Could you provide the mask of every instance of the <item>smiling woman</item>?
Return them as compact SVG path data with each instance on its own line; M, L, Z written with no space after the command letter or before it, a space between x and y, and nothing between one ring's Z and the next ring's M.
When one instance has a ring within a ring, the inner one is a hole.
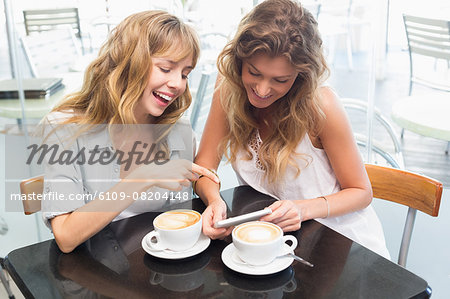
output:
M235 36L220 53L217 64L221 74L195 162L209 168L216 169L224 153L233 167L241 184L250 186L259 191L280 199L268 207L274 212L259 219L274 223L286 231L294 231L300 229L302 222L311 219L315 219L384 256L389 257L381 225L371 205L372 190L346 115L335 93L329 88L323 86L328 73L317 22L309 11L294 0L266 0L258 5L241 20ZM216 228L212 224L226 217L226 206L220 196L216 184L205 178L196 182L196 192L208 206L203 215L203 232L213 238L221 238L230 233L230 229Z
M149 122L169 124L176 122L191 103L191 96L186 84L186 77L195 66L199 56L200 50L197 36L193 29L183 23L173 15L160 11L147 11L129 16L114 29L110 37L100 50L99 55L88 67L82 89L78 92L71 95L53 110L65 112L73 109L74 115L65 122L68 123L91 124L121 124L148 123L150 120L136 120L136 108L142 100L142 96L146 93L150 94L156 91L178 99L167 106L161 114Z
M281 57L271 58L261 53L258 53L249 59L243 62L242 81L247 93L250 104L257 108L268 108L275 102L287 94L297 76L297 73L295 69L289 62L287 58Z
M188 75L193 68L192 63L193 59L191 54L189 56L178 61L173 61L170 56L164 57L153 57L148 83L143 92L142 96L135 109L135 117L138 123L157 123L157 118L161 116L167 107L186 91Z
M162 11L146 11L130 15L112 31L110 37L100 50L98 57L87 68L81 90L70 95L44 119L44 141L49 149L56 149L57 154L44 155L44 194L58 194L59 201L46 200L42 202L43 215L47 225L51 228L60 249L64 252L69 252L102 229L112 221L169 206L171 198L188 199L190 183L205 175L218 183L218 178L209 170L192 163L195 148L191 128L179 119L191 103L191 97L187 84L187 77L199 58L199 43L195 32L176 17ZM158 199L167 197L166 201L148 201L149 194L159 193ZM64 163L57 163L60 159L54 157L63 157ZM184 196L177 196L175 192L182 192Z

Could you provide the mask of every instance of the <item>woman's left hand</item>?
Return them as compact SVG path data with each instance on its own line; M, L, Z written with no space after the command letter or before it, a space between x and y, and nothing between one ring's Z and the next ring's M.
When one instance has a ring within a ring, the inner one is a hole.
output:
M282 228L284 232L293 231L300 229L301 225L301 212L299 208L294 201L290 200L278 200L268 207L272 210L272 213L261 218L260 220L274 223Z

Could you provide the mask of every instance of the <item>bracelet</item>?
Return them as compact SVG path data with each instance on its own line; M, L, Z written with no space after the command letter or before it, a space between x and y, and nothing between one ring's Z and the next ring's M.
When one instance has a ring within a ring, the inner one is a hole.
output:
M219 178L218 174L217 174L216 170L208 168L208 170L218 177ZM203 176L202 174L201 176ZM220 179L219 180L220 182Z
M325 196L321 196L318 198L322 198L324 199L327 206L327 213L326 217L322 217L324 218L328 218L330 214L330 208L328 200Z
M196 187L197 181L203 177L204 177L204 175L200 175L198 179L192 182L192 184L193 192L197 195L198 195L196 191ZM219 188L220 191L221 183L220 179L216 171L212 169L207 169L210 171L219 178L219 184L218 182Z

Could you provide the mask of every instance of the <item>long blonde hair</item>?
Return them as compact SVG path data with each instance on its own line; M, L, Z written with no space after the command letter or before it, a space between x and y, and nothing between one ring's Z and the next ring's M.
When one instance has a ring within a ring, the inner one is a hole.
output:
M131 15L124 20L114 29L106 42L101 48L98 56L87 68L81 90L70 95L60 104L53 109L53 111L74 111L73 116L64 123L77 123L86 129L97 124L135 124L134 109L148 82L150 68L152 64L152 56L173 54L177 59L181 60L191 55L193 56L192 66L196 65L200 52L200 48L198 38L194 30L174 16L162 11L146 11ZM156 121L159 124L174 124L188 108L192 100L188 85L185 92L172 103Z
M249 148L249 144L255 136L258 125L254 112L255 108L249 102L241 77L243 59L248 59L257 53L263 53L272 57L284 56L294 66L298 73L297 77L288 93L271 105L277 105L273 112L270 126L274 128L259 150L258 155L261 162L266 171L265 175L272 183L283 177L288 165L295 167L298 175L301 171L291 155L301 155L301 153L295 153L295 149L302 138L307 134L317 135L323 123L324 115L319 105L318 89L328 75L328 68L323 54L322 43L316 21L310 12L302 7L299 3L288 0L266 0L257 6L247 15L240 22L236 35L226 46L219 56L218 61L218 69L223 77L219 86L222 103L227 114L229 131L222 144L231 162L236 160L238 151L244 149L247 154L246 158L251 160L252 154Z

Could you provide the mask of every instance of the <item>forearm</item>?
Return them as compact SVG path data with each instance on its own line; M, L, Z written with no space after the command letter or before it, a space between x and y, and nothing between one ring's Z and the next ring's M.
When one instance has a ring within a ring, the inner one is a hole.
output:
M203 177L198 180L197 181L195 187L195 193L199 196L206 206L208 206L213 203L222 200L220 195L219 184L217 184L209 179L205 177Z
M213 239L219 239L223 238L231 233L231 228L214 228L216 222L225 219L227 214L227 206L224 200L221 198L219 190L220 188L220 184L215 183L211 180L207 178L203 177L197 181L196 191L207 207L202 214L203 223L202 224L203 233L207 236Z
M199 196L206 206L208 206L213 203L222 201L220 194L220 182L219 184L213 181L207 177L203 176L198 179L193 185L195 193ZM202 166L214 171L215 172L218 166L220 161L219 156L205 157L204 156L202 160L202 153L200 150L200 155L196 157L195 162Z
M301 209L302 221L317 218L322 218L339 216L360 210L366 207L371 203L372 197L370 190L358 188L346 188L336 193L328 195L324 193L325 199L321 197L296 201L297 206Z
M90 202L70 213L57 216L50 221L55 239L61 251L66 253L70 252L82 243L97 233L110 223L113 219L134 202L132 192L137 190L141 190L140 183L134 183L132 189L129 183L120 182L106 192L118 194L124 194L123 200L103 200L96 198Z
M220 145L222 140L226 135L228 130L226 115L220 101L220 91L216 90L213 99L207 121L203 133L198 152L194 161L198 164L209 169L217 169L220 163L223 154L223 150ZM207 206L213 203L222 201L219 192L220 186L207 178L203 177L196 182L195 191Z

